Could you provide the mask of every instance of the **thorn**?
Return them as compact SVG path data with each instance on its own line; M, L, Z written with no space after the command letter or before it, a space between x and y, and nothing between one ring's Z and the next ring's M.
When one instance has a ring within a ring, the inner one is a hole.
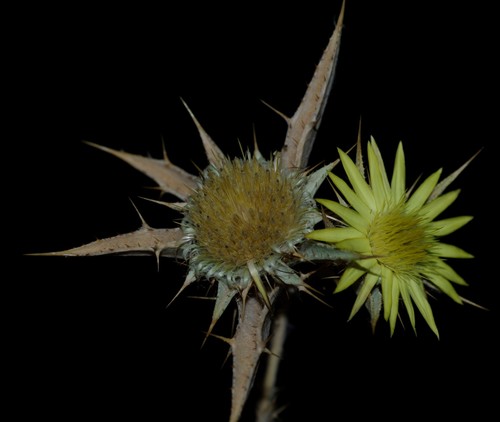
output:
M162 150L163 160L168 163L170 163L170 161L167 154L165 143L163 136L161 136Z
M138 215L141 221L143 229L144 228L150 228L150 227L145 220L140 212L138 208L130 197L129 198L129 199L131 203Z
M283 113L278 110L265 101L263 100L261 100L261 102L277 114L285 120L287 124L290 124L291 119Z
M207 332L204 332L205 336L205 340L208 336L213 337L223 341L231 346L233 343L233 339L215 334ZM204 339L202 347L205 341Z
M222 337L212 334L212 331L214 327L218 320L219 319L212 319L212 320L208 329L205 333L205 336L201 344L200 349L204 347L205 344L207 339L209 336L213 336L217 338L223 339Z
M322 294L319 291L313 288L309 285L305 283L302 284L297 287L299 291L304 292L320 302L330 308L334 308L332 306L321 299L317 295L312 292L314 292L318 294Z
M139 196L141 199L165 206L172 209L176 211L182 211L186 205L186 202L168 202L157 200L152 199L150 198Z
M428 198L427 203L439 196L466 168L477 156L481 152L483 148L479 150L461 166L456 170L436 185L433 191Z
M486 311L489 311L490 309L480 305L465 298L460 296L460 298L463 302L468 304L470 305Z
M269 348L265 347L263 350L263 352L270 356L276 357L278 359L283 360L283 358L275 353L271 350Z
M106 147L100 145L90 141L83 140L82 142L88 145L98 149L106 149Z
M140 212L138 208L130 197L129 198L129 199L137 213L138 214L142 224L142 229L151 229L151 227L145 220ZM161 249L155 248L153 252L156 258L157 271L159 272L160 270L160 263Z
M187 287L195 281L196 281L196 278L193 271L190 271L187 275L183 284L177 293L171 300L167 305L166 308L168 308L172 303L180 294Z
M223 164L225 156L214 141L204 129L192 112L185 101L180 97L181 101L191 117L197 129L203 144L209 162L217 167L221 167Z
M251 287L252 287L252 284L250 282L247 287L243 290L240 292L241 302L241 313L242 315L245 311L246 300Z
M224 367L232 353L231 349L229 349L221 365L221 370Z
M265 303L269 310L271 310L272 309L270 301L266 290L261 279L253 261L254 260L250 260L247 262L247 266L251 275L255 285L260 293Z
M160 262L161 250L159 249L155 249L154 252L154 254L156 258L157 268L157 272L161 271L160 270Z
M213 337L223 341L224 342L230 345L231 348L234 342L233 338L229 338L222 336L214 334L211 331L213 327L214 323L213 325L212 323L208 331L203 333L205 334L205 335L203 340L200 346L200 349L202 349L207 341L208 337ZM224 364L231 353L231 349L230 350L223 363Z
M254 151L257 151L258 149L257 139L256 132L256 128L254 123L252 126L253 139L254 145Z
M187 298L191 299L202 300L207 300L214 301L217 299L214 297L198 296L188 295Z

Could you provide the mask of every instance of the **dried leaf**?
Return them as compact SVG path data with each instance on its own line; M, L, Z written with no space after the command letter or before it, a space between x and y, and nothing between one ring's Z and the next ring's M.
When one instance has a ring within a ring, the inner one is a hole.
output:
M327 103L334 78L337 60L338 60L345 5L343 1L337 24L328 44L309 84L305 94L297 110L291 118L287 119L289 127L286 136L285 142L282 151L282 166L290 168L305 168L308 164L309 157L312 150L317 131L320 125L323 113Z
M190 196L197 185L197 177L187 172L181 168L172 164L165 153L163 159L157 159L151 158L116 150L90 142L85 142L88 144L113 155L121 159L130 165L155 181L159 186L162 191L173 194L183 200L187 199Z
M180 228L162 229L157 229L144 225L139 230L132 232L98 240L71 249L60 251L41 253L33 253L27 255L50 256L94 256L111 254L130 255L149 255L154 254L159 258L160 256L171 257L178 257L180 243L183 235Z

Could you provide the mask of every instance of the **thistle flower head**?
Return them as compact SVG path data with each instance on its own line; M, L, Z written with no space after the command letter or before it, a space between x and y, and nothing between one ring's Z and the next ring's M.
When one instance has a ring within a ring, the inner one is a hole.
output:
M321 219L314 198L318 183L317 177L303 171L281 168L278 156L270 161L265 160L258 154L247 154L244 158L224 159L220 166L210 164L200 178L199 185L189 198L184 210L182 225L184 234L183 253L195 278L214 279L231 291L244 291L254 283L266 301L266 291L260 277L268 275L287 284L300 284L300 277L289 268L286 262L287 257L295 251L296 245L304 240L306 234L312 231L315 224ZM321 181L328 175L328 169L322 169Z
M458 303L463 302L452 284L467 284L445 261L449 258L472 258L470 254L455 246L440 242L441 238L466 224L473 217L465 216L434 220L458 198L459 190L442 194L443 185L438 183L442 170L434 171L414 192L406 190L406 169L402 143L398 145L392 178L388 178L382 157L375 141L372 137L367 146L368 160L368 182L365 178L362 163L355 164L347 154L339 150L340 160L351 185L333 173L329 175L335 188L342 194L339 202L325 199L317 199L321 204L334 213L341 222L341 226L316 230L306 236L310 238L334 244L338 248L361 253L365 258L351 262L341 276L336 289L337 293L358 282L357 297L351 312L351 319L374 291L381 289L384 312L384 318L390 322L391 336L394 331L401 297L413 328L415 329L415 304L434 334L439 335L425 287L432 287L442 291Z

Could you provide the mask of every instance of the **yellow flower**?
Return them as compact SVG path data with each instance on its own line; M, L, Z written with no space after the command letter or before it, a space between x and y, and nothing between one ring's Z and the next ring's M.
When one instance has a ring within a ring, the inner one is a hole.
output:
M373 138L367 144L368 166L368 178L365 178L362 163L355 164L344 151L339 150L340 160L351 185L333 173L329 174L331 180L342 196L338 202L325 199L316 200L330 211L343 223L337 226L316 230L307 235L308 238L333 244L337 248L360 253L365 257L351 262L340 277L335 292L340 292L358 282L357 296L349 318L353 317L367 300L381 289L384 317L390 324L391 336L394 332L401 297L412 326L415 331L415 305L437 337L438 331L427 295L426 288L437 288L458 303L463 303L453 284L466 285L464 279L446 262L448 258L472 258L472 255L455 246L441 242L442 237L455 231L470 221L473 217L463 216L434 220L455 201L461 191L457 190L442 194L444 189L451 181L449 177L438 184L441 173L441 169L429 175L414 192L406 190L405 160L402 143L398 145L392 177L389 181L381 154Z

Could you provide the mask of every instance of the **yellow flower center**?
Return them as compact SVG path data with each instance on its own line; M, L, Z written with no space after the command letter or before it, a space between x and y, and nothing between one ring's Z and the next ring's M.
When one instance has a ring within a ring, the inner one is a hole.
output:
M201 188L190 197L189 218L195 229L195 240L201 254L205 259L222 263L226 266L237 267L245 266L249 261L260 262L272 254L275 249L288 240L290 233L299 228L303 229L301 219L305 209L301 203L302 198L297 193L292 184L295 179L291 180L270 164L266 166L253 159L242 160L237 159L226 162L222 169L211 171L205 179Z
M374 255L382 265L386 266L395 272L400 274L409 273L414 273L429 261L429 251L434 242L432 237L426 227L417 215L405 213L402 207L396 207L377 214L373 219L368 232L368 238Z

